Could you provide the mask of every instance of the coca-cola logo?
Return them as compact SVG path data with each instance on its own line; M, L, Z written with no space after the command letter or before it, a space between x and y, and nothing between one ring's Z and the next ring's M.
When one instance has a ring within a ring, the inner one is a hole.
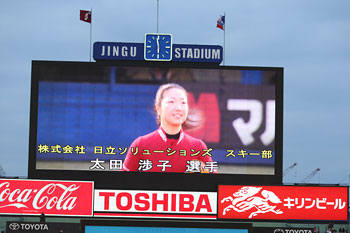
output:
M79 189L80 185L72 184L68 186L58 183L50 183L46 185L39 189L30 189L26 188L22 190L18 188L11 189L9 182L4 182L0 184L0 208L8 207L13 206L19 208L33 208L36 210L44 209L48 210L52 209L61 210L72 210L76 205L77 197L72 195L73 192Z
M72 210L75 206L77 197L71 196L73 192L80 188L75 184L68 186L62 184L58 184L52 183L46 185L40 189L25 189L21 190L17 188L13 190L11 190L9 182L5 182L0 184L0 202L6 202L10 204L0 205L0 208L11 206L14 206L18 208L29 208L30 203L33 208L38 210L43 208L48 209L56 208L58 210ZM60 191L61 194L56 196L52 194L56 191ZM32 201L29 203L27 202Z
M10 223L9 225L9 229L15 231L20 229L20 224L16 223Z
M89 181L63 181L41 180L0 179L0 215L6 214L35 215L37 216L42 214L49 215L83 216L93 216L93 182Z

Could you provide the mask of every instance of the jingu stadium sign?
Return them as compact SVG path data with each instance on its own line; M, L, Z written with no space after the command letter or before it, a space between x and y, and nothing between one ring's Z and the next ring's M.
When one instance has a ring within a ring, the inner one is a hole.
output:
M95 60L136 60L140 61L144 60L151 61L163 61L186 62L195 62L216 63L218 64L222 62L223 54L223 50L222 46L216 45L199 45L177 44L172 44L172 36L169 34L158 34L150 33L145 35L145 42L143 43L106 42L94 42L93 56Z

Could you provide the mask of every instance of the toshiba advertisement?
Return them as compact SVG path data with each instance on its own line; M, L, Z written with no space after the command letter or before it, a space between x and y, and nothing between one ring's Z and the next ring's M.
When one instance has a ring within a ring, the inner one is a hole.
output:
M48 216L52 215L63 216L92 216L93 212L93 191L94 187L93 182L65 181L32 180L22 180L0 179L0 214L7 215L40 215L43 213Z
M261 220L321 220L344 221L348 221L348 187L331 187L309 186L255 186L219 185L218 192L218 219L238 219Z
M182 218L205 219L216 219L217 207L217 192L202 192L168 191L146 191L124 190L99 190L99 189L95 191L94 214L95 217L135 217L158 218Z

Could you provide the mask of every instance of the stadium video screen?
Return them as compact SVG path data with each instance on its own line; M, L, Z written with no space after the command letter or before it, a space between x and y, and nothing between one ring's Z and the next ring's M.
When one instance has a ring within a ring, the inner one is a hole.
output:
M142 183L142 176L153 177L159 176L176 178L200 179L204 177L213 183L216 178L230 179L235 175L249 177L262 177L271 183L281 183L282 143L282 96L283 68L251 67L229 67L197 65L176 65L169 63L144 63L136 65L129 63L96 63L33 61L32 72L29 178L71 178L73 173L84 174L83 179L88 174L89 178L111 176L135 179Z
M81 233L88 233L92 232L97 233L114 233L125 232L136 233L147 232L154 233L158 232L171 233L176 233L180 232L185 233L252 233L252 225L248 223L242 223L216 222L182 221L172 221L150 220L146 221L130 220L123 220L125 221L115 220L111 221L107 220L81 220Z

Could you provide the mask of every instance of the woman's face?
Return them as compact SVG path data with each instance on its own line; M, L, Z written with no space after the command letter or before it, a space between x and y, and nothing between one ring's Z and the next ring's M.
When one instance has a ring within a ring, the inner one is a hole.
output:
M181 126L182 123L187 119L188 111L188 106L186 93L182 90L178 88L173 88L166 90L163 94L163 98L160 104L160 107L158 107L157 111L160 116L161 125L163 126L167 125L168 126Z

